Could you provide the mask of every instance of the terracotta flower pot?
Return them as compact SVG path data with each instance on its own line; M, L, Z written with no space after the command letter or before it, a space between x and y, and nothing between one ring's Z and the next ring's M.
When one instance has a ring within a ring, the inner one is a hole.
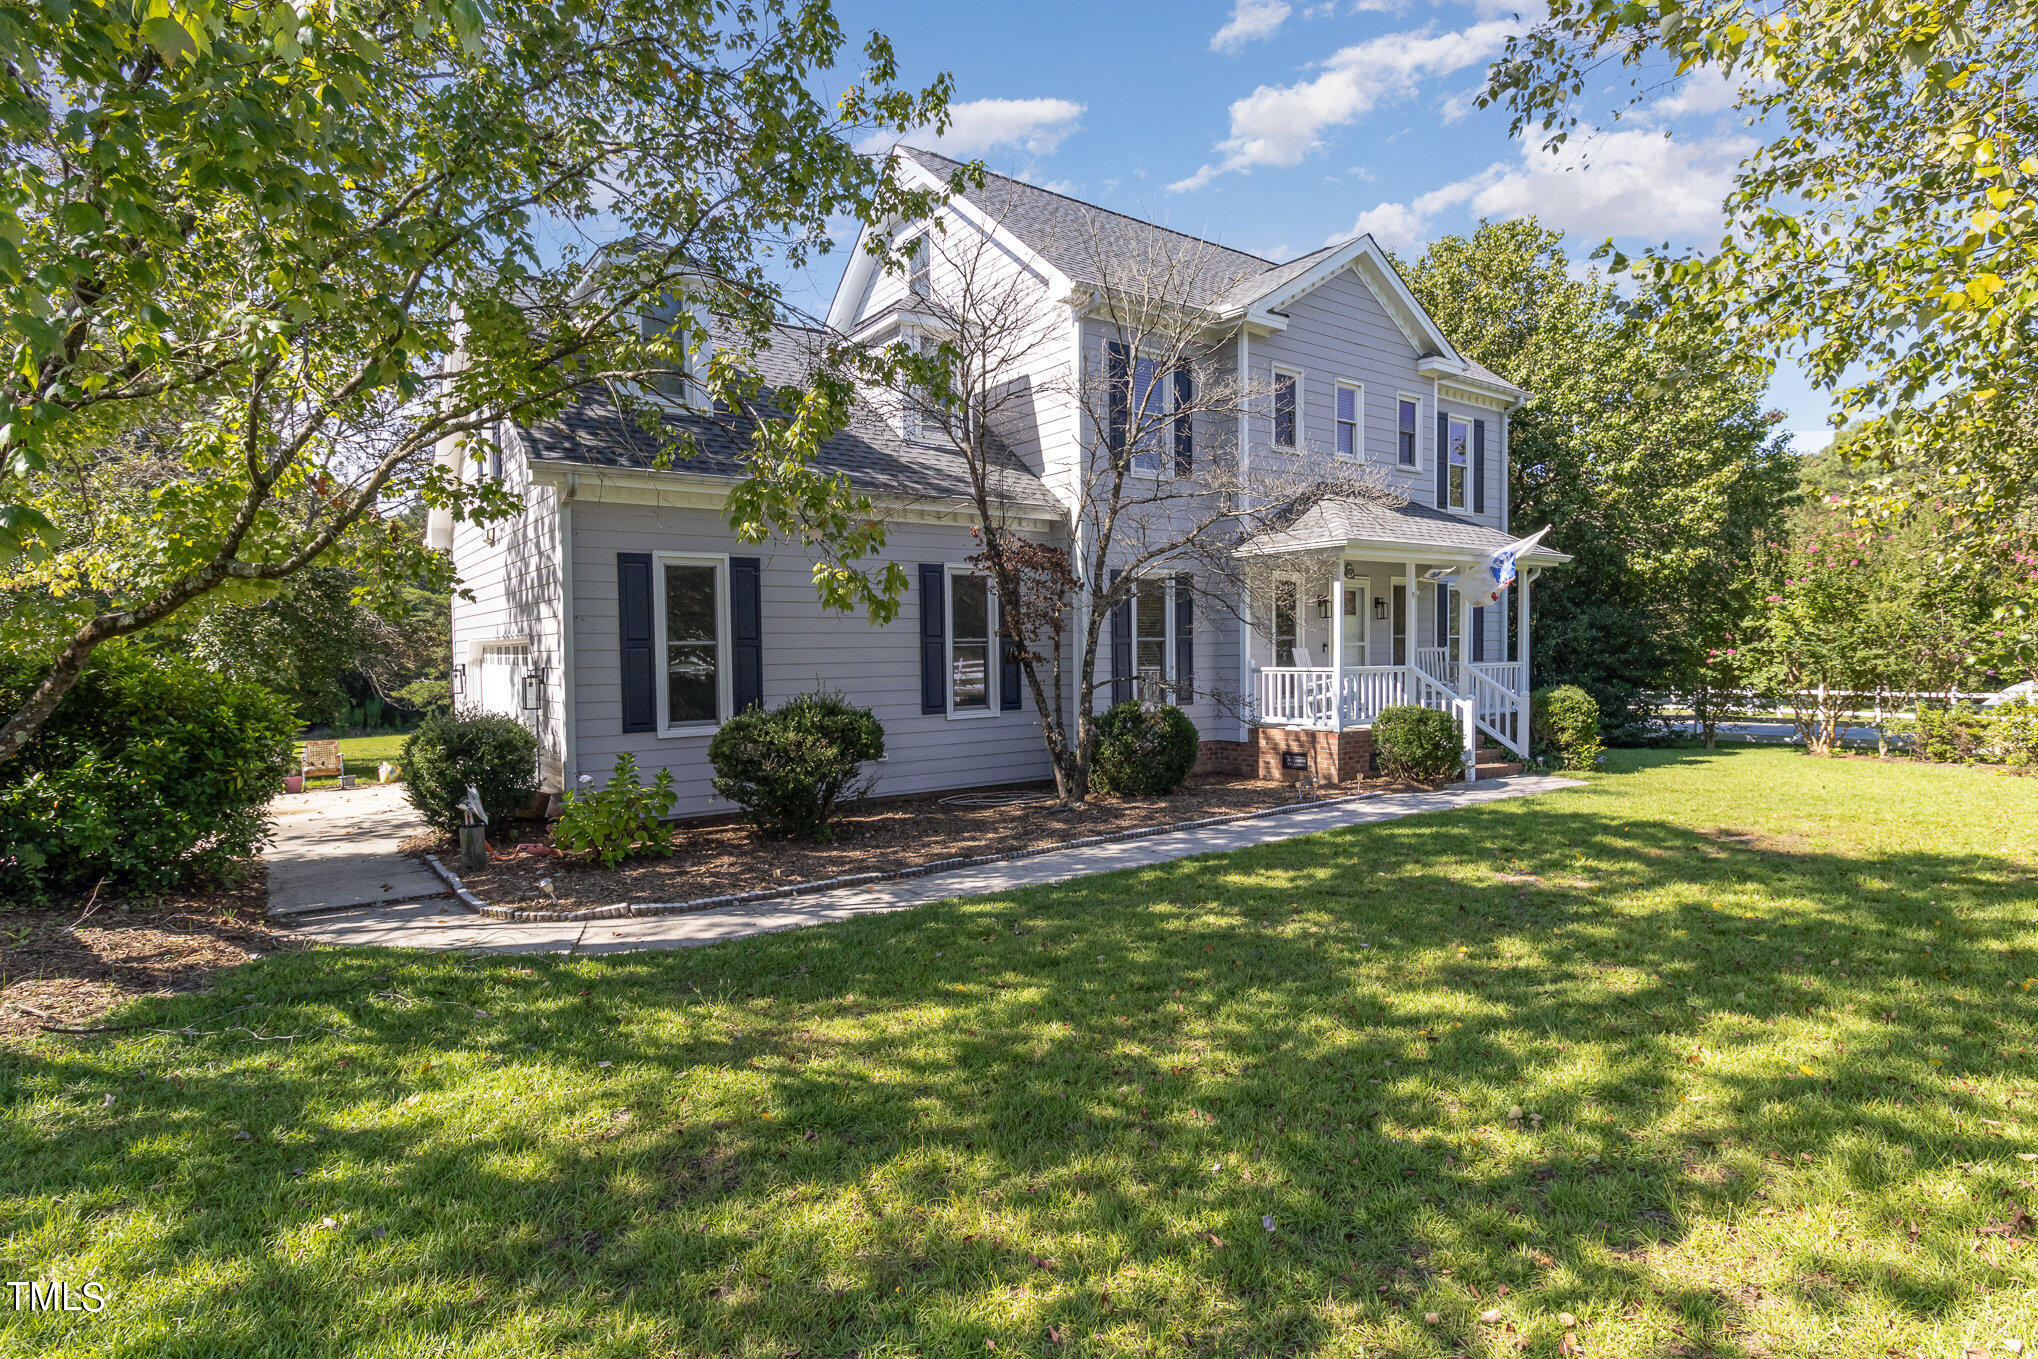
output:
M304 777L300 774L294 774L285 776L285 792L292 794L301 794L304 790Z

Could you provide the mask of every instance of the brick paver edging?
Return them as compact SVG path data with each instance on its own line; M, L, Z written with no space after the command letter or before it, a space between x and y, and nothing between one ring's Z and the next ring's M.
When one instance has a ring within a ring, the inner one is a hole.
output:
M1378 796L1374 792L1318 799L1226 815L1132 829L997 854L951 858L905 868L850 875L737 894L727 894L675 903L620 904L581 910L544 911L489 905L477 898L434 854L424 855L424 862L446 883L463 906L494 919L522 923L567 922L666 915L750 905L822 891L913 878L951 870L981 866L1041 856L1050 853L1246 821L1311 808L1332 806Z

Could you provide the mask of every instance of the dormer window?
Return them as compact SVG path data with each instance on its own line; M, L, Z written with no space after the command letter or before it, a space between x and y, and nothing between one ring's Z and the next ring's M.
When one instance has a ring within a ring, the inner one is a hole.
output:
M931 296L931 265L929 241L926 235L922 234L911 242L908 248L908 290L910 294L923 298Z

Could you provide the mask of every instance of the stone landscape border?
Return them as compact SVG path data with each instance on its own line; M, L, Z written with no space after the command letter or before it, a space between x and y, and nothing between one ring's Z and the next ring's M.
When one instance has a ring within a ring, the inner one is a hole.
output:
M546 911L486 904L465 887L464 882L433 854L422 856L426 864L468 909L497 920L520 923L549 923L657 916L752 905L830 890L902 880L958 869L990 865L1074 849L1223 825L1381 796L1377 791L1322 798L1212 817L1142 827L995 854L950 858L912 866L810 881L744 893L720 895L673 903L627 903L576 910Z

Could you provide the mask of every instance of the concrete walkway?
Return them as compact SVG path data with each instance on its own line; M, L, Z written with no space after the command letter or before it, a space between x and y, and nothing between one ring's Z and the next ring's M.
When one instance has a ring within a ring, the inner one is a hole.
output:
M339 945L370 945L512 953L569 951L603 953L705 945L739 937L895 911L937 900L987 895L1113 870L1142 867L1280 841L1316 832L1583 786L1577 779L1526 775L1462 785L1436 792L1385 795L1225 825L1082 848L863 887L839 889L742 908L643 918L531 924L500 922L468 913L451 899L324 915L305 920L293 933L310 940Z
M268 866L268 916L274 919L351 907L404 901L446 893L446 886L420 862L399 852L400 843L425 829L399 783L280 796L272 806L275 835L264 856Z

